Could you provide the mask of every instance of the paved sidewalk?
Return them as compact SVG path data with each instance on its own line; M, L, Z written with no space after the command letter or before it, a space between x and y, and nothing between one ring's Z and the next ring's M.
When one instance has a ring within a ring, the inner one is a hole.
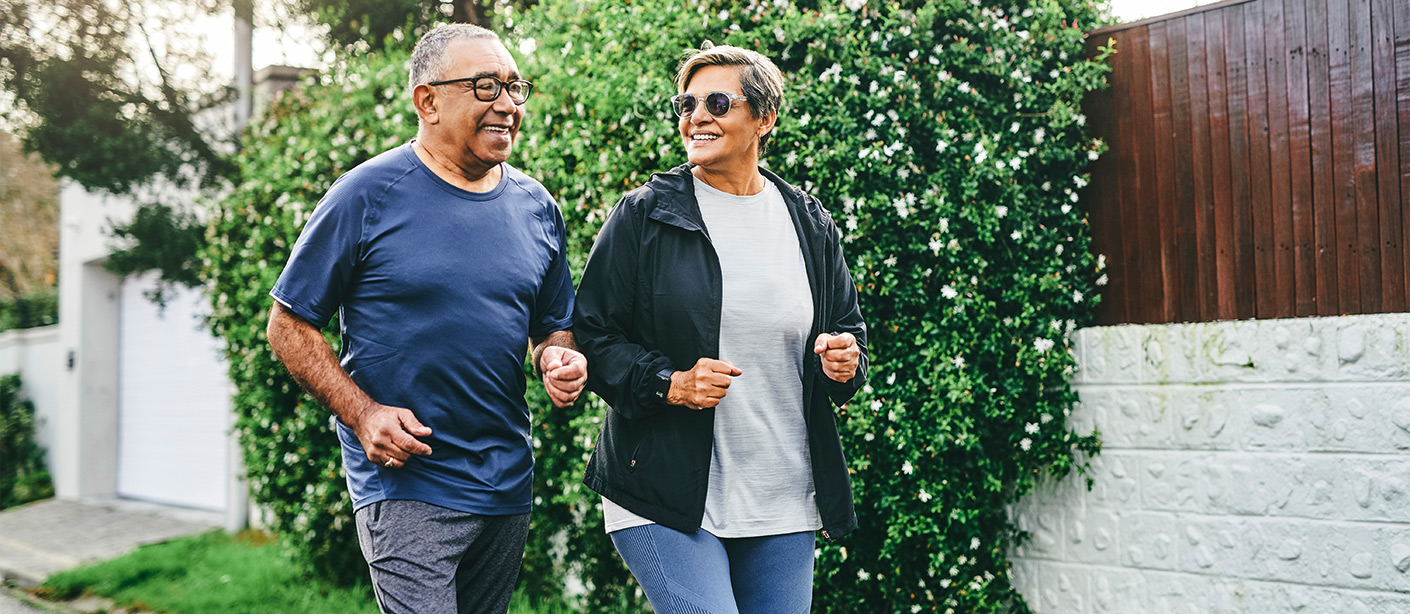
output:
M221 526L221 514L128 501L76 501L52 499L33 503L0 512L0 583L24 587L41 585L48 575L86 563L113 558L143 545L210 530Z

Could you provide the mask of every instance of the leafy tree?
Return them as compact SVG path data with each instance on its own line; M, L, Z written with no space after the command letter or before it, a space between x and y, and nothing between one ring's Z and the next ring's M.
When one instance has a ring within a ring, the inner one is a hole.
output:
M159 178L181 185L213 186L234 173L234 165L220 150L229 148L229 139L197 124L196 115L228 101L229 87L205 79L209 62L193 35L183 33L170 16L158 12L214 10L214 1L188 8L177 4L134 3L111 0L6 0L0 3L0 84L12 97L14 105L4 111L6 120L23 128L24 146L58 167L58 172L89 189L124 194ZM154 35L166 42L159 46Z

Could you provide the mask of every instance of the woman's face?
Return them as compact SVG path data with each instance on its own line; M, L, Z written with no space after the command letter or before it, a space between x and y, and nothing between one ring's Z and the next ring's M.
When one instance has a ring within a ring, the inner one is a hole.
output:
M710 114L703 103L697 104L693 113L679 119L679 127L689 161L707 170L724 170L731 166L752 169L757 166L759 154L758 145L759 137L772 127L773 113L757 119L752 116L747 100L735 100L726 115L717 117ZM709 93L720 92L743 96L737 66L708 66L697 70L681 93L694 95L701 102Z

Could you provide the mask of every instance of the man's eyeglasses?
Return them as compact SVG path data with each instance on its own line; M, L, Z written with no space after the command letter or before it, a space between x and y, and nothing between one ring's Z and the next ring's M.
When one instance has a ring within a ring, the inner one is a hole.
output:
M705 95L703 100L705 110L713 116L721 117L727 114L730 110L734 101L749 100L744 96L731 94L724 92L712 92ZM701 99L691 94L678 94L670 99L673 110L679 117L686 117L693 114Z
M429 82L427 85L433 86L448 85L465 82L469 82L477 100L484 102L492 102L498 99L502 91L507 91L511 102L517 105L524 105L532 90L533 84L529 81L520 79L504 82L493 76L479 76Z

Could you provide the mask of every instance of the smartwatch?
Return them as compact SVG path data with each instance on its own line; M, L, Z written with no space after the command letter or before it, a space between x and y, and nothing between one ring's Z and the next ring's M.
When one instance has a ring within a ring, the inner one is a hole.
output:
M656 397L663 403L667 403L667 398L671 383L671 376L675 371L668 367L662 369L656 373L652 391Z

